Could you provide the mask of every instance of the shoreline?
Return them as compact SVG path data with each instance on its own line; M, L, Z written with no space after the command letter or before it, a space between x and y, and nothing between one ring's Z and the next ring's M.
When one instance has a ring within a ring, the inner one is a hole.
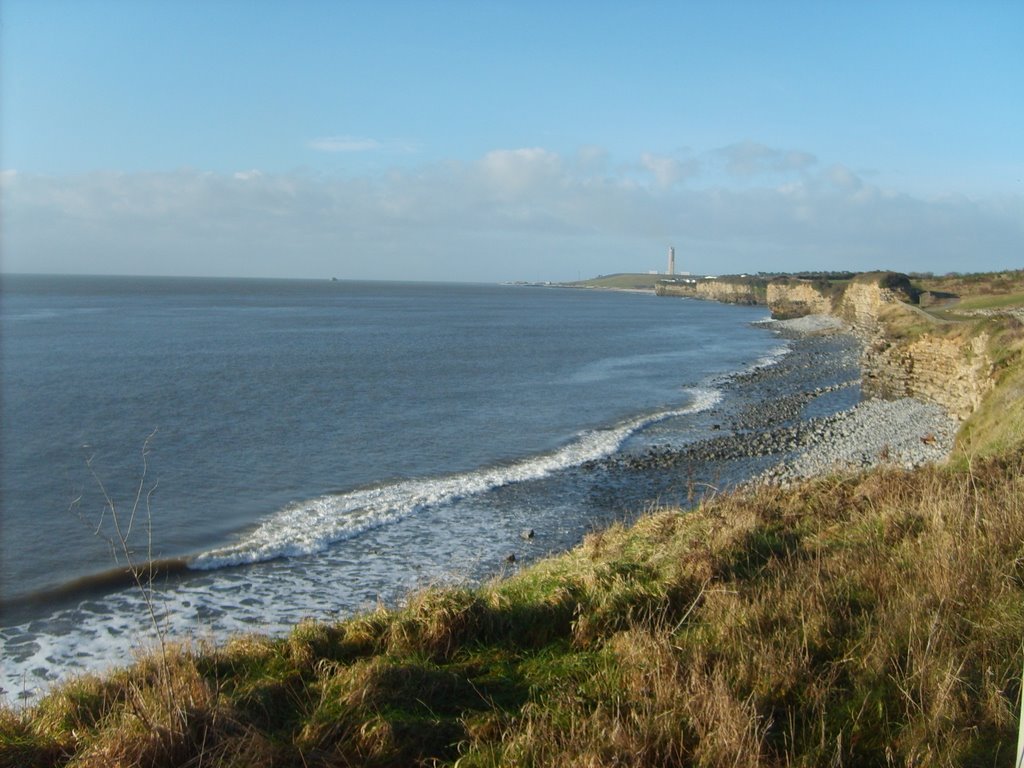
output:
M863 342L840 319L826 315L812 315L790 320L759 322L791 342L788 353L769 364L730 376L720 383L734 406L712 410L712 435L682 448L655 448L637 456L611 457L607 462L635 473L675 471L685 473L691 482L715 492L765 484L786 485L834 473L849 474L884 465L909 469L945 461L953 452L959 421L939 406L912 398L888 399L863 396L860 358Z
M621 523L632 525L656 508L691 508L704 496L766 482L785 483L829 472L845 458L849 468L861 469L882 461L883 447L892 461L904 455L893 439L881 440L887 424L908 424L910 463L943 458L948 451L945 432L927 419L940 417L918 401L898 401L885 407L875 404L886 402L860 399L859 341L850 333L824 332L821 322L804 320L787 326L787 321L763 323L789 341L788 351L741 372L722 375L714 384L725 393L718 405L695 414L702 425L702 436L687 445L669 448L648 442L649 448L622 450L579 467L587 476L595 511L589 521L580 520L578 537L559 543L538 516L526 516L514 526L512 553L504 566L481 568L482 561L432 582L482 584L497 576L512 575L548 558L560 556L581 547L587 535ZM401 588L392 597L399 606L411 595ZM932 432L942 436L931 444L920 443L920 437ZM537 528L538 536L525 538L519 532ZM927 422L927 432L916 436L912 430Z
M802 449L788 461L780 463L754 481L786 484L816 477L833 472L859 471L883 465L910 469L947 460L954 449L959 420L937 405L912 398L886 399L871 397L859 402L851 408L828 417L809 419L804 426ZM788 332L810 336L843 332L857 338L840 319L828 315L809 315L791 320L772 321L771 325Z
M622 480L702 462L735 474L758 463L785 468L792 477L758 475L698 504L649 507L638 519L613 521L562 552L475 584L437 585L409 593L403 602L339 621L298 623L286 637L238 636L224 644L174 648L161 660L155 653L114 675L84 678L38 707L4 711L0 731L26 763L56 765L56 756L118 755L139 763L172 749L177 763L222 757L260 766L336 757L346 764L472 764L586 762L818 764L917 763L994 764L1016 744L1023 616L1017 553L1024 531L1020 508L1021 441L966 468L933 466L949 453L958 421L938 407L912 399L862 399L857 337L801 318L803 326L772 326L792 341L789 352L770 363L716 380L737 400L710 411L706 430L722 434L675 448L656 447L586 467L588 471L624 472ZM910 472L885 471L886 466L920 467Z

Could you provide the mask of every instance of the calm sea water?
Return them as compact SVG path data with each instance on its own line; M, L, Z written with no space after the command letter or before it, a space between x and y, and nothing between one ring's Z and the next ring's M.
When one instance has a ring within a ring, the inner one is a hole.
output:
M203 639L243 630L279 631L307 615L326 617L397 596L427 581L492 574L514 550L520 562L572 544L590 527L654 501L628 489L595 488L582 465L617 452L697 439L708 429L702 417L716 400L715 380L781 353L778 338L749 324L766 316L763 310L626 293L500 286L390 283L6 276L1 283L2 385L0 592L1 684L9 694L27 693L70 671L118 662L151 631L139 590L126 585L116 566L125 559L114 522L125 532L136 509L128 544L136 561L159 560L176 573L157 579L155 596L165 633Z

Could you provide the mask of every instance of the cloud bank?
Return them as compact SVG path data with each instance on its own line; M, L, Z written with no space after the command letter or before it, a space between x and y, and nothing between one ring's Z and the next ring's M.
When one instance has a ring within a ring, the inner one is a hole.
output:
M5 172L0 179L3 196L2 265L3 271L456 280L573 279L601 273L661 269L666 245L674 244L683 269L706 273L832 268L946 272L1020 267L1024 253L1024 200L1019 196L982 200L957 197L926 199L876 187L842 164L823 165L811 154L745 142L698 156L645 154L629 166L617 167L596 147L566 157L540 147L495 150L470 163L452 162L360 178L304 172L271 174L252 169L225 175L187 169L168 173L95 173L61 178ZM700 183L717 162L743 183Z
M747 177L770 173L788 173L808 170L817 163L817 158L812 154L796 150L778 150L756 142L749 141L735 144L719 149L715 153L725 164L726 169L732 176Z

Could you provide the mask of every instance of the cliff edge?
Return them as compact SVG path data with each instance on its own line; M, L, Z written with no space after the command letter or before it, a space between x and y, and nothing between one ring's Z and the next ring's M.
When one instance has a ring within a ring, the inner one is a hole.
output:
M844 284L798 281L776 281L768 285L767 304L774 317L793 317L801 314L826 313L841 318L863 342L862 365L864 390L867 394L886 398L909 397L938 404L960 420L965 420L976 410L995 383L995 363L989 352L991 331L975 324L941 322L921 309L917 304L920 292L915 289L908 276L898 273L882 272L861 274Z
M656 286L657 295L708 299L727 303L767 305L775 319L790 319L811 315L829 315L839 318L864 342L861 362L864 392L869 395L887 398L910 397L937 404L962 421L971 417L997 382L1000 352L996 338L1004 336L1013 317L990 318L991 322L943 321L920 308L921 293L907 275L894 272L861 273L847 280L807 279L792 277L765 278L744 276L662 281Z

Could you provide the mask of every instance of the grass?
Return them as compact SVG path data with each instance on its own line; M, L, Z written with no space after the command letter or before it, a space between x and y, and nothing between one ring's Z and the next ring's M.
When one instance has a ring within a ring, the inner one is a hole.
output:
M941 277L928 277L915 280L916 286L921 289L951 296L932 311L938 317L949 320L963 320L964 316L980 310L992 310L999 311L1024 308L1024 269L1000 272L970 274L966 275L954 274Z
M962 274L952 274L944 276L919 278L915 281L921 289L955 294L963 299L1024 293L1024 270L1010 270L1001 272Z
M594 278L568 283L566 285L577 287L637 290L654 290L657 281L666 277L662 274L630 273L620 273L609 275L604 275Z
M474 588L431 590L413 595L402 610L381 610L336 624L302 623L286 638L239 637L221 648L170 649L168 665L145 659L105 678L84 677L56 689L31 709L0 713L0 766L121 765L319 765L813 765L827 764L992 765L1009 760L1015 743L1024 610L1024 453L972 461L969 469L879 470L857 477L823 479L790 489L764 488L712 499L694 511L662 510L627 529L618 525L588 537L579 548L509 578Z
M957 308L965 310L986 309L1002 309L1024 307L1024 292L1016 292L997 295L976 296L964 299L958 302Z
M981 407L968 418L960 429L959 448L953 458L962 465L977 456L999 456L1024 450L1024 323L1010 318L998 318L975 323L970 332L976 335L984 332L989 339L987 352L994 364L994 385Z
M917 339L926 334L941 334L954 331L953 326L943 323L927 313L918 310L914 307L903 303L891 303L882 307L879 313L879 318L884 328L884 336L890 342L908 342Z

